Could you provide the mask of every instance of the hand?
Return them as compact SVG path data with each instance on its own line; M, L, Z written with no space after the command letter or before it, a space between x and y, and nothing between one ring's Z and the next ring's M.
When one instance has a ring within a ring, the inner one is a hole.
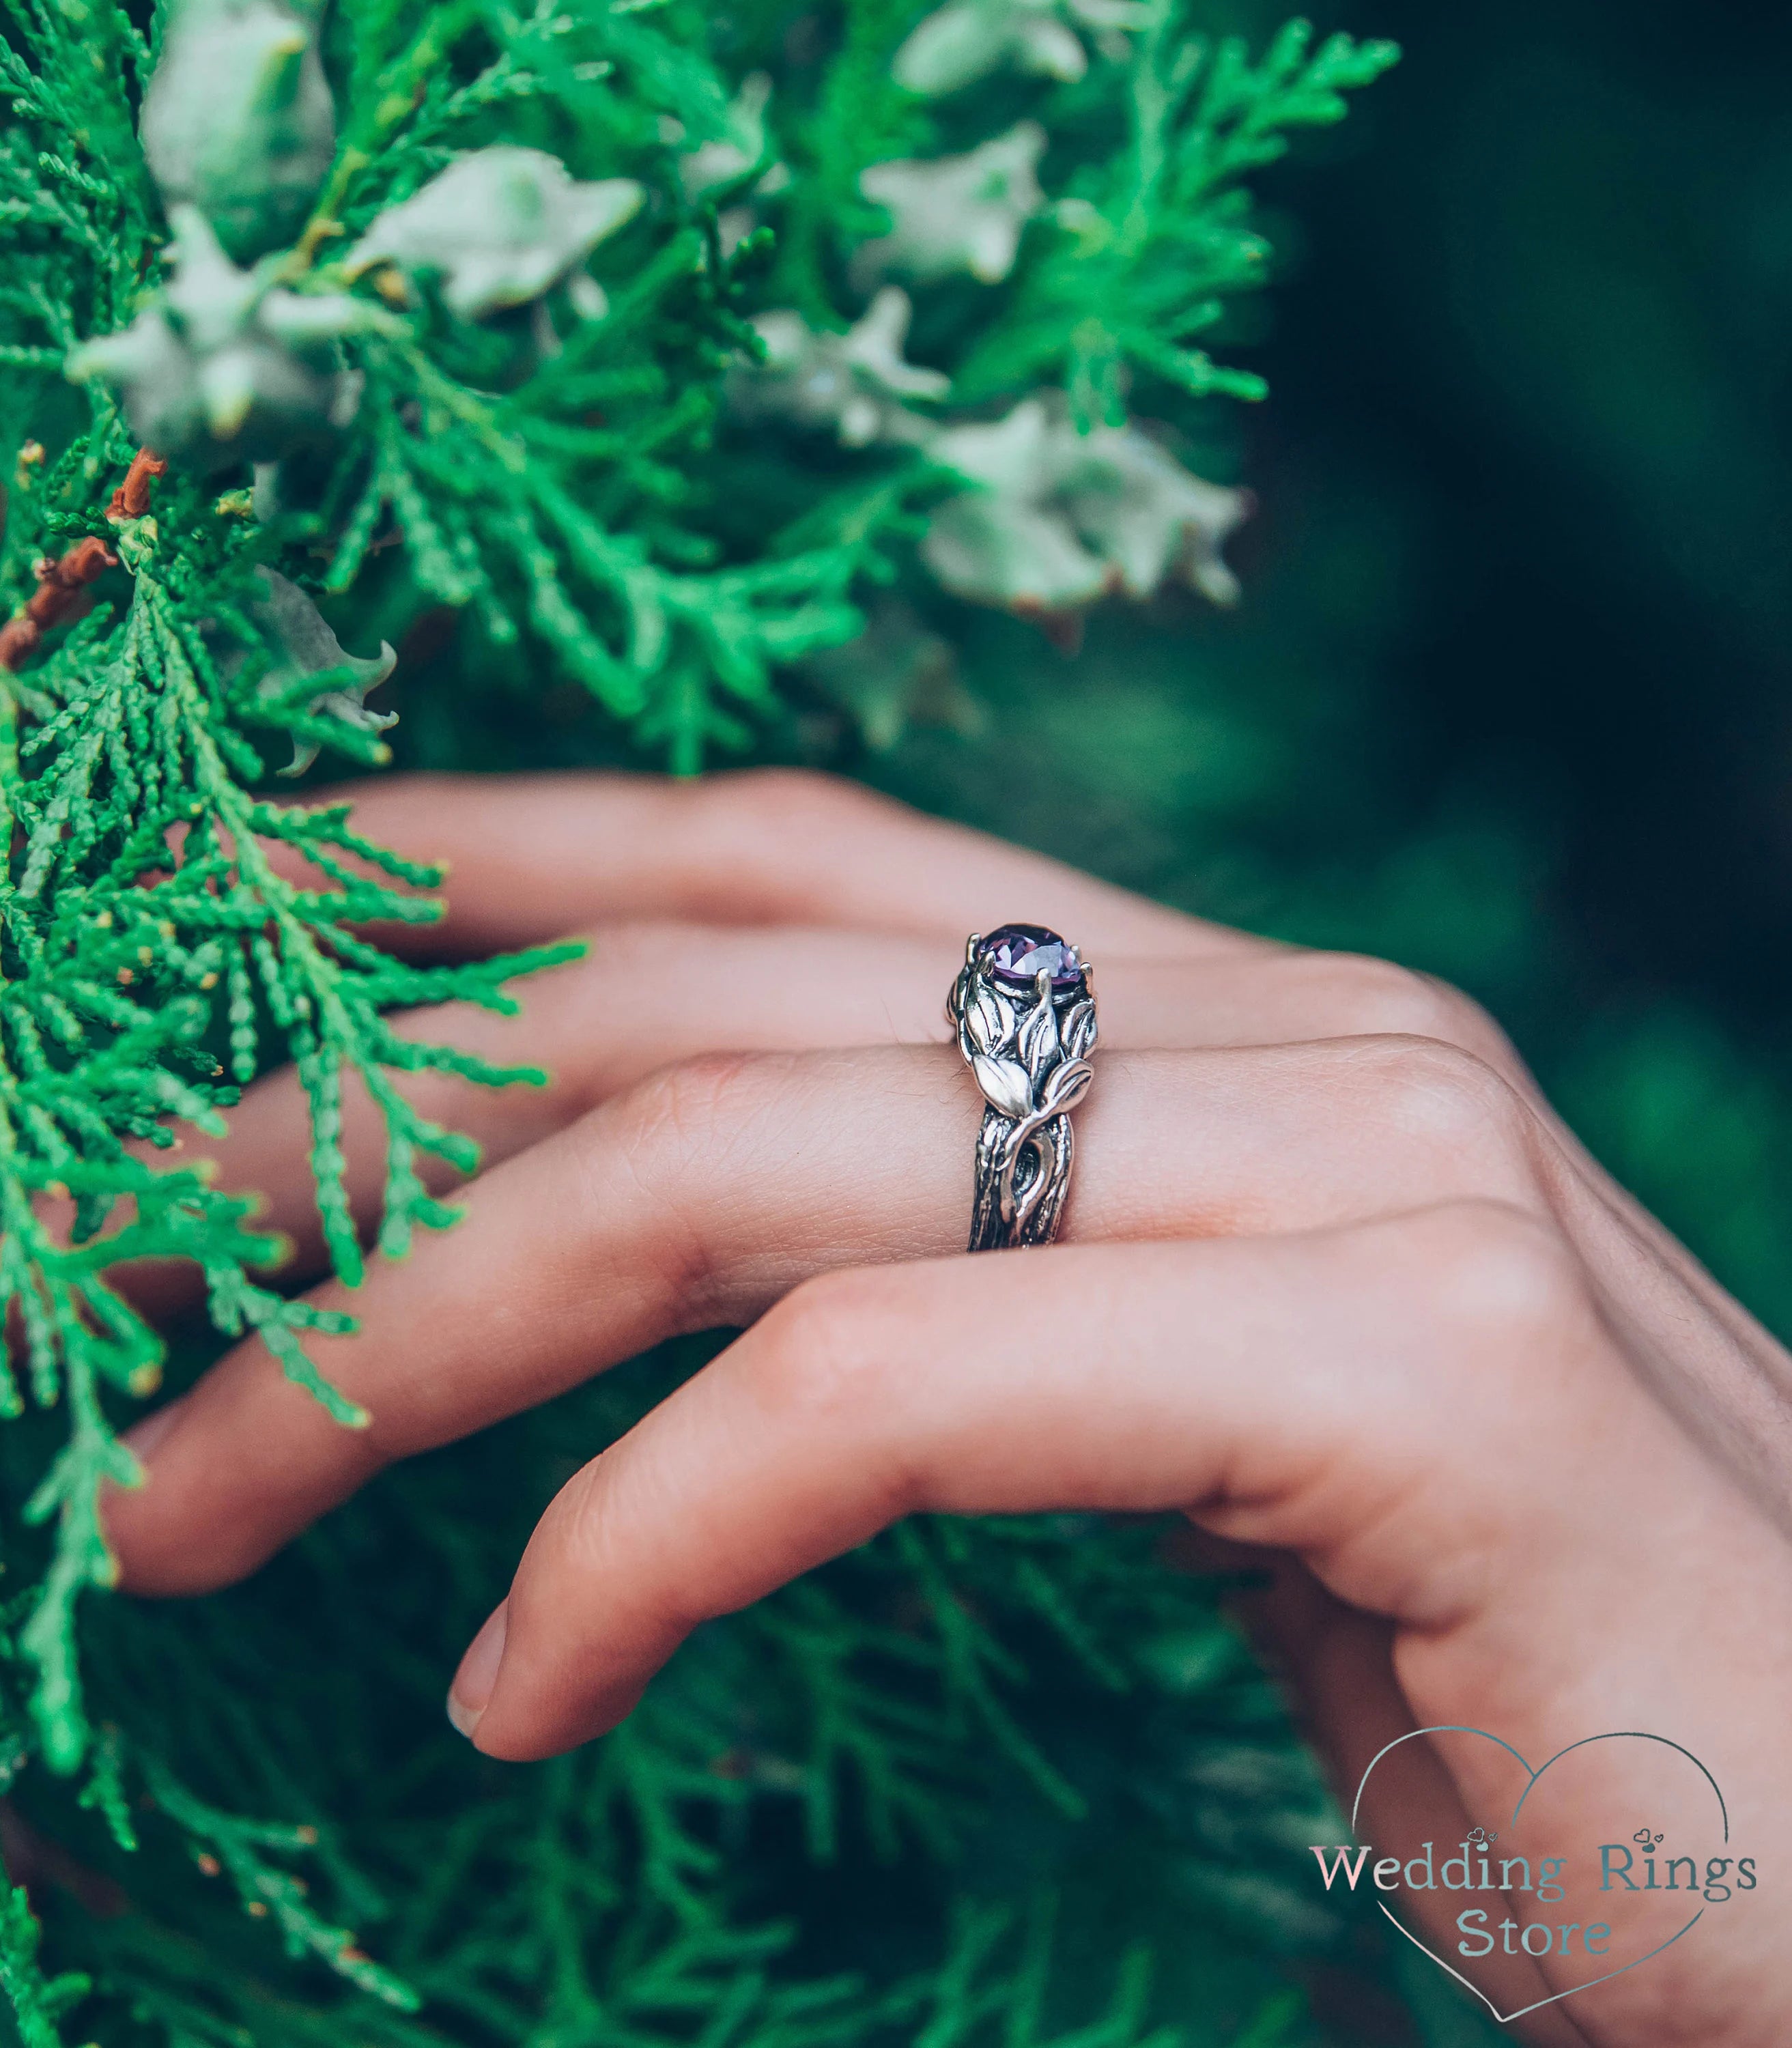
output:
M142 1592L198 1592L243 1575L385 1463L467 1433L685 1329L747 1325L746 1334L580 1473L552 1504L453 1682L456 1723L495 1756L546 1756L612 1726L693 1625L745 1604L911 1511L1171 1511L1272 1566L1254 1615L1347 1793L1383 1746L1419 1726L1491 1730L1534 1762L1608 1728L1653 1730L1697 1754L1721 1783L1762 1882L1646 1966L1533 2015L1532 2038L1629 2048L1765 2048L1792 2031L1792 1980L1768 1848L1790 1822L1792 1360L1591 1162L1544 1104L1494 1026L1461 996L1383 963L1276 947L1154 907L1041 860L821 779L763 773L683 786L616 777L382 783L358 792L359 828L410 854L452 858L451 915L433 944L471 952L584 932L592 953L527 991L524 1017L420 1016L420 1032L553 1069L549 1089L491 1095L440 1076L417 1083L429 1113L479 1138L488 1163L463 1194L465 1220L348 1295L325 1282L316 1298L359 1316L359 1336L316 1343L324 1369L374 1418L365 1431L339 1429L248 1342L134 1434L149 1482L107 1509L126 1584ZM978 1100L940 1010L967 934L1018 916L1053 924L1096 961L1104 1029L1061 1244L1044 1251L964 1256ZM1363 1838L1447 1844L1511 1805L1484 1745L1423 1744L1428 1775L1371 1779ZM226 1185L262 1189L312 1270L320 1266L295 1083L279 1075L249 1092L217 1154ZM1593 1752L1559 1823L1615 1840L1663 1794L1631 1744ZM1507 2012L1586 1979L1587 1962L1495 1954L1460 1966ZM379 1185L378 1128L364 1102L348 1110L351 1184L365 1208ZM1402 1898L1455 1962L1454 1906ZM172 1307L184 1280L153 1271L138 1295Z

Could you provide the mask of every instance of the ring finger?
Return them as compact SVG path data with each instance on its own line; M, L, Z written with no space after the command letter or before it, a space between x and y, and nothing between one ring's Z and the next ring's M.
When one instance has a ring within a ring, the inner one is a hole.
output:
M111 1517L128 1581L143 1591L192 1591L239 1577L387 1461L448 1441L537 1402L682 1329L746 1322L813 1273L952 1253L962 1245L979 1103L952 1051L935 1048L709 1059L672 1069L482 1177L467 1193L467 1220L450 1237L424 1240L405 1263L379 1267L356 1297L331 1284L312 1297L321 1305L355 1307L363 1327L352 1340L316 1340L324 1370L374 1418L365 1431L345 1431L273 1372L257 1342L239 1346L182 1402L151 1423L149 1487L115 1499ZM1480 1196L1542 1212L1555 1200L1583 1200L1549 1138L1495 1075L1465 1056L1413 1041L1360 1040L1247 1050L1111 1054L1080 1120L1086 1138L1065 1228L1071 1238L1142 1239L1285 1232Z

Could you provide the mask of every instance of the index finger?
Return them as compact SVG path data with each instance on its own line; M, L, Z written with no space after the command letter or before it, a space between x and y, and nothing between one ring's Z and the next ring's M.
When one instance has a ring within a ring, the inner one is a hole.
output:
M1268 947L1268 943L1177 912L985 834L931 817L854 784L804 771L754 769L689 782L656 777L581 772L496 778L426 774L367 781L323 793L324 801L352 801L357 831L411 859L448 864L446 917L432 926L378 927L381 940L398 950L466 957L520 948L616 918L832 926L963 940L1000 904L1003 914L1054 926L1097 957L1100 950L1183 957Z

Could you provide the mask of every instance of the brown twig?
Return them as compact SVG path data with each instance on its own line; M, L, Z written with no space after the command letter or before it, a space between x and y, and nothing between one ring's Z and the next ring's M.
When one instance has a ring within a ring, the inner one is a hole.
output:
M93 600L87 587L105 569L117 565L118 557L103 540L90 535L78 541L57 560L44 560L38 564L37 590L22 612L0 627L0 668L15 671L38 646L46 630L78 617L89 609Z
M134 456L122 483L114 491L105 515L112 522L142 517L149 509L151 486L167 470L167 460L143 448Z
M94 602L88 586L106 569L117 566L118 557L101 537L91 535L80 540L56 560L42 560L37 565L37 588L21 613L0 626L0 669L15 671L39 646L46 630L82 616ZM106 515L112 522L142 517L148 510L153 482L166 471L166 460L142 449L133 459L122 483L114 491Z

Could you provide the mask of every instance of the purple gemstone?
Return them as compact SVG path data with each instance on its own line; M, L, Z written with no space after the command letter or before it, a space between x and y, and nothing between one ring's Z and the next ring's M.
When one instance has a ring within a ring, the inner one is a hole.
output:
M1076 948L1044 927L1025 924L1008 924L1001 927L983 940L979 955L980 964L995 980L1014 987L1034 987L1041 971L1049 973L1054 990L1068 989L1080 982L1083 968Z

